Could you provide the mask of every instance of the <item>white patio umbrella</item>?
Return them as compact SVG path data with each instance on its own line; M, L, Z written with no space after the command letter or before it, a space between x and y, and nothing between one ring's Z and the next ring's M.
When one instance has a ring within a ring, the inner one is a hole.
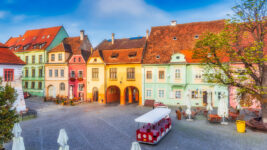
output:
M21 137L21 134L22 130L19 124L20 123L15 123L12 131L13 135L14 135L13 140L12 150L25 150L24 141L23 142L23 137Z
M192 121L191 116L192 112L191 111L191 106L190 93L188 90L186 93L187 99L186 100L186 104L187 108L185 113L189 116L188 117L187 121Z
M59 136L57 140L57 144L58 142L60 146L59 149L60 150L69 150L69 146L67 145L68 137L66 132L65 129L60 129Z
M212 98L212 94L210 90L208 93L208 99L207 104L208 102L206 109L208 112L209 110L209 115L213 109L211 104Z
M70 93L69 98L72 99L73 97L73 88L74 87L70 86L70 91L69 95Z
M141 150L141 148L138 142L132 142L132 145L131 150Z
M223 121L220 123L226 125L229 123L225 122L225 117L228 117L229 113L228 115L228 107L225 101L225 99L223 95L220 99L218 106L218 112L217 112L219 116L223 118Z

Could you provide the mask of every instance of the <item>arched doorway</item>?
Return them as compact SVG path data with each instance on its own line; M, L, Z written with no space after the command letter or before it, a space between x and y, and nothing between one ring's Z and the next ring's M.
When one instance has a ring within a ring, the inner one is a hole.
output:
M55 86L51 85L49 86L48 87L48 97L56 98L56 90Z
M133 86L128 86L130 87L126 87L124 91L125 93L125 102L126 104L137 103L139 102L139 92L138 88L137 88Z
M98 101L98 96L99 98L98 93L98 89L95 87L94 87L92 92L93 94L93 101L97 101L96 102Z
M106 97L107 95L106 102L107 103L120 103L120 89L116 86L111 86L107 88L107 92Z

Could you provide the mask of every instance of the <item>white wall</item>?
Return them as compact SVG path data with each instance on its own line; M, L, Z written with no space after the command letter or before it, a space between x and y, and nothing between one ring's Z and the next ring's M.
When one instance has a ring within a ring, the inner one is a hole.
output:
M20 107L17 108L17 111L25 111L22 109L26 109L24 98L22 87L22 69L23 65L0 65L0 76L2 79L2 86L5 86L6 84L6 82L4 82L4 69L14 69L14 79L11 83L10 81L12 87L16 90L18 95L17 100L14 104L14 105L18 105L19 103ZM25 104L24 105L24 106L21 105Z

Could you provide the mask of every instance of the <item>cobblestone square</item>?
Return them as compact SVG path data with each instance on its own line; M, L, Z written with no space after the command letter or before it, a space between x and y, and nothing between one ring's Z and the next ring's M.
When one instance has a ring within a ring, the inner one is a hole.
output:
M50 103L44 103L37 98L26 99L28 107L36 109L38 112L38 117L35 119L24 121L20 123L23 131L22 135L24 139L26 150L54 150L58 149L57 139L60 128L65 128L69 137L68 143L71 150L129 150L131 146L131 142L135 141L135 131L138 126L134 121L135 118L152 109L147 107L142 107L135 105L128 105L124 106L114 105L102 105L97 103L83 104L75 106L63 106ZM266 149L267 145L266 141L267 137L266 133L255 132L248 129L245 134L236 133L235 124L231 122L227 127L219 124L211 124L207 123L204 117L192 122L188 122L184 120L178 121L176 118L174 109L173 108L171 115L173 122L173 127L171 132L156 145L151 145L141 144L142 150L192 150L196 149L201 150L222 150L226 149L241 150L261 150ZM8 150L11 150L12 142L5 145Z

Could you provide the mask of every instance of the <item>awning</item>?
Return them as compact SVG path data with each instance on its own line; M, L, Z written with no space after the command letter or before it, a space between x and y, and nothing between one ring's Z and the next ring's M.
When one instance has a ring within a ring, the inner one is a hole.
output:
M144 123L149 123L154 124L156 123L165 117L170 114L171 110L168 108L156 108L152 110L139 117L135 119L135 122Z

